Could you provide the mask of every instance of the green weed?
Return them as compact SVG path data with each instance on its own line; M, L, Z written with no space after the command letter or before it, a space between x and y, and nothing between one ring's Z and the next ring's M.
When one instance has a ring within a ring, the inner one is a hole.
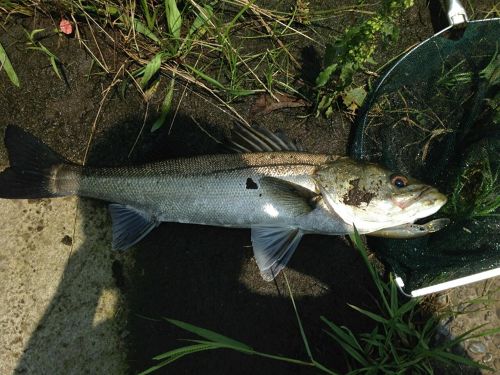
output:
M9 79L15 86L20 87L20 82L18 77L16 73L6 52L1 43L0 44L0 71L3 69L6 73Z
M334 343L342 348L345 355L345 360L349 370L348 374L400 374L404 373L421 374L433 374L433 362L438 361L448 366L460 364L490 370L488 367L453 353L450 349L466 340L499 333L500 328L478 332L484 326L479 326L443 343L434 345L434 339L438 331L440 317L433 316L423 319L418 299L408 299L401 296L394 281L384 282L368 259L367 251L356 231L350 238L361 254L377 290L378 311L371 311L350 305L353 310L373 320L376 325L372 331L358 334L353 332L347 327L337 325L324 317L320 317L326 326L326 334L332 338ZM336 370L328 368L314 359L291 289L285 276L291 299L299 326L301 337L309 359L298 359L260 352L245 344L201 327L168 318L168 322L199 337L189 340L192 344L169 351L155 357L159 363L140 374L148 374L185 356L203 351L218 349L229 349L248 355L254 355L302 366L310 366L323 373L336 374Z
M128 81L130 77L140 80L138 85L146 100L150 99L156 88L166 86L160 82L164 79L169 87L172 78L194 90L204 91L228 108L233 102L254 94L266 93L278 101L281 94L297 96L309 101L321 113L331 114L334 103L340 97L339 108L355 109L360 106L366 94L364 88L353 83L353 76L371 62L378 34L395 37L396 33L393 20L400 11L411 5L411 1L400 2L384 0L382 10L373 11L378 5L363 3L331 9L315 9L308 2L298 1L290 8L270 9L251 0L215 0L209 3L191 0L181 2L173 0L131 0L124 2L105 0L60 0L41 8L43 12L75 21L75 36L105 73L114 75L111 65L127 70L121 79ZM331 38L329 32L320 34L318 30L328 30L322 23L354 13L363 16L363 20L335 38L335 42L326 48L325 68L318 77L314 86L300 78L304 66L299 60L300 49L307 45L325 48L325 41ZM96 46L96 33L105 37L127 57L123 62L108 62ZM25 0L20 2L0 1L0 13L31 15L38 4L34 1ZM61 75L59 59L38 40L31 41L31 48L38 49L47 55L56 74ZM159 115L164 119L170 90L167 89L162 103L158 102ZM91 36L80 31L84 25ZM35 40L39 30L35 30L32 36Z
M347 109L354 110L361 106L367 93L363 86L356 86L354 82L354 75L365 70L367 64L377 64L373 59L373 55L381 39L384 41L397 38L398 32L396 25L396 18L405 10L413 6L413 0L398 1L384 0L381 9L372 17L363 20L351 27L347 28L343 35L339 37L331 44L327 45L324 58L324 68L316 78L317 98L317 114L322 113L329 117L333 112L336 101L340 98Z
M53 70L59 79L63 81L60 68L62 64L56 55L53 53L44 45L42 43L38 37L41 33L45 32L45 29L36 29L29 32L25 30L26 35L28 39L27 46L28 49L39 51L45 54L48 58L51 64Z
M498 211L500 207L500 196L499 169L493 170L491 166L490 156L484 150L481 155L465 167L457 178L447 204L442 210L453 217L466 218L474 218L491 216L498 217L499 215Z

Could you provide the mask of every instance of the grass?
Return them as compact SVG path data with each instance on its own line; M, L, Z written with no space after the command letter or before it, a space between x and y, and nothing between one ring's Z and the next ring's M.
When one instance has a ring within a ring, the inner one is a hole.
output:
M0 71L4 70L7 75L9 79L16 87L20 87L20 82L18 77L5 50L1 43L0 44Z
M63 76L61 70L62 64L57 56L46 47L41 41L42 38L46 38L52 33L47 34L45 29L35 29L30 32L25 30L25 32L28 40L27 44L27 48L32 50L39 51L46 55L49 60L53 70L57 77L61 80L63 80ZM51 32L56 33L57 31Z
M498 167L492 170L491 156L484 150L479 155L468 163L463 169L457 178L447 204L444 208L444 212L454 217L469 219L483 217L499 217L498 211L500 207L500 194L499 173ZM494 164L497 161L493 160Z
M162 101L159 118L151 130L159 129L171 107L173 80L212 97L238 117L231 104L250 95L266 94L278 101L282 94L294 96L307 101L316 114L331 115L335 106L343 110L352 111L361 105L366 93L360 80L354 82L353 77L364 72L379 42L379 35L384 39L397 37L394 19L403 11L412 5L412 1L399 2L384 0L379 4L361 2L329 9L314 9L310 3L301 0L267 9L263 3L251 0L215 0L211 2L163 0L130 0L119 2L108 0L60 0L44 5L32 0L15 1L0 0L0 12L9 17L31 15L40 12L49 17L56 17L54 25L61 16L73 22L75 30L74 36L95 60L95 64L110 76L122 70L123 87L134 83L148 100L161 89ZM298 57L303 47L311 45L326 56L324 64L316 61L317 76L304 80L303 64ZM61 62L35 37L39 30L28 32L31 47L47 54L56 76L61 77ZM121 52L117 65L107 61L99 49L102 38ZM339 21L353 25L346 30L335 30Z
M370 332L354 333L347 327L338 325L324 317L320 319L325 325L325 334L331 337L333 345L341 347L345 355L345 362L349 369L348 374L433 374L434 365L439 362L453 369L457 364L492 370L486 366L454 353L451 349L467 340L500 333L500 328L480 331L483 326L476 327L456 337L436 344L435 338L440 329L439 321L442 317L422 313L418 299L407 299L399 294L396 284L392 278L387 282L383 281L369 260L366 249L357 232L350 238L363 258L378 292L377 297L378 310L370 311L349 305L354 311L367 317L374 321L376 327ZM311 345L301 321L297 306L293 297L292 291L285 276L291 299L298 323L300 333L308 358L304 359L288 357L261 352L243 343L204 328L173 319L166 319L169 323L195 335L196 339L188 339L190 344L159 355L153 359L160 362L140 374L149 374L186 356L209 350L228 349L247 355L259 356L278 361L315 368L318 373L339 374L338 370L326 367L312 356Z

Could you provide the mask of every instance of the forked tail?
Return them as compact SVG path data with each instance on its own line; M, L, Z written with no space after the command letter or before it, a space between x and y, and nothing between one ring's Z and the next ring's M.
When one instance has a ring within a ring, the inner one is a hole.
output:
M78 182L77 166L71 167L66 160L36 138L15 126L8 126L5 133L5 144L11 165L0 173L0 198L16 199L27 198L41 198L56 197L75 194Z

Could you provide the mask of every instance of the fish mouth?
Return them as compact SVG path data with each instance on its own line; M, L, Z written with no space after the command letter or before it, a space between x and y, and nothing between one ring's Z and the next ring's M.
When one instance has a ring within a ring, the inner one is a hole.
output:
M438 209L442 207L447 201L447 197L441 193L435 188L431 186L425 186L416 196L404 201L399 201L393 197L392 202L403 210L417 202L419 202L424 205L433 207L438 206Z

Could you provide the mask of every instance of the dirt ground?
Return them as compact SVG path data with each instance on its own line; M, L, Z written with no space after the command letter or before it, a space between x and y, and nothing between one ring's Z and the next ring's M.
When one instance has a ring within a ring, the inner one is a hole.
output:
M61 202L55 199L0 206L2 210L17 211L0 219L5 235L14 240L1 242L2 247L15 249L9 254L0 254L0 275L2 283L24 285L20 295L13 286L0 297L5 310L0 320L1 351L0 368L2 373L97 373L104 368L108 374L136 373L154 364L152 357L179 345L178 339L190 336L165 322L163 317L181 320L216 331L246 343L260 351L307 358L282 275L273 284L262 281L252 255L249 231L170 223L163 224L129 252L119 253L110 250L111 226L105 203L85 199ZM10 124L15 124L40 138L71 161L82 162L89 144L88 165L120 165L181 156L219 152L222 148L199 128L221 140L234 121L211 102L188 90L182 99L178 116L172 124L153 134L148 131L158 109L158 101L146 105L134 89L129 89L124 99L113 89L101 104L103 93L110 84L110 78L95 73L90 56L72 39L56 36L45 39L46 44L63 62L66 82L57 79L45 55L26 49L23 28L53 27L49 19L12 19L1 39L23 84L20 89L13 87L0 71L0 134ZM343 238L310 235L303 239L286 272L316 358L342 372L342 354L322 331L320 315L355 330L369 329L371 323L349 308L347 303L369 309L373 287L360 257ZM281 129L293 139L299 139L306 150L346 155L350 123L339 114L328 120L305 115L304 109L276 111L258 121L271 130ZM229 352L208 352L178 362L157 373L175 374L210 373L240 373L309 374L309 369ZM452 303L465 312L450 323L455 335L480 322L498 326L500 306L497 301L475 311L466 304L473 296L480 295L486 284L480 283L445 294L439 301L444 304ZM498 336L466 343L467 354L500 370L500 340ZM407 47L431 34L432 26L423 8L411 15L408 21L419 28L402 39ZM234 104L241 115L249 117L252 98ZM23 241L22 232L30 229L48 236L30 238L30 249ZM9 165L4 145L0 149L0 166ZM111 56L115 51L102 42L101 51ZM178 102L184 87L178 86L175 93L174 107ZM500 289L498 279L487 285L490 290ZM49 267L59 251L65 256ZM145 130L140 131L147 111ZM62 211L51 219L50 212ZM37 310L38 316L28 313Z

